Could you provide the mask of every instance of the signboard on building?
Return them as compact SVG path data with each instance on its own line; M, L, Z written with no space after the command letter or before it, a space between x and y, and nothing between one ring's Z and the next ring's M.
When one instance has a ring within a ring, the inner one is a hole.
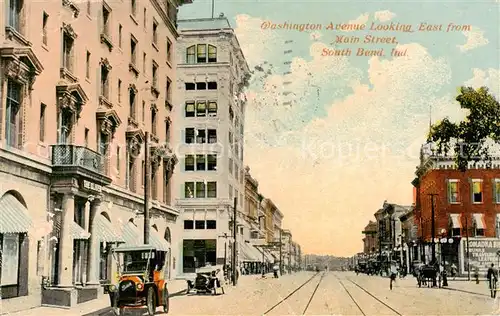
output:
M469 250L470 265L472 270L472 267L477 267L482 270L484 269L492 263L496 263L498 259L497 252L500 247L500 239L494 238L469 238L468 246ZM462 245L464 254L466 259L467 249L467 242L463 242Z
M81 188L86 190L100 193L102 192L102 188L101 185L96 184L92 182L85 180L84 179L81 183Z

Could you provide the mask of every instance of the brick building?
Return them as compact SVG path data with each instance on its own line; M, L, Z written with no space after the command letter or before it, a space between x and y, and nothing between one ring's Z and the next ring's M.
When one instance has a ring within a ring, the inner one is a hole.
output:
M449 240L453 238L453 243L447 242L446 246L442 245L440 249L452 257L457 256L461 251L459 245L464 237L493 238L499 238L500 202L500 160L495 159L489 169L485 164L478 163L475 167L471 164L466 172L461 172L455 168L453 160L449 157L437 156L433 152L430 144L425 144L421 150L420 165L417 169L415 178L412 183L416 189L415 223L418 228L418 235L422 242L427 243L431 242L432 236L432 204L430 194L434 194L435 220L435 238L445 237ZM430 251L427 251L425 257L429 258ZM458 263L458 258L450 260Z
M366 254L373 253L378 251L378 236L377 232L378 228L377 223L370 220L369 222L362 232L365 236L363 239L363 252Z

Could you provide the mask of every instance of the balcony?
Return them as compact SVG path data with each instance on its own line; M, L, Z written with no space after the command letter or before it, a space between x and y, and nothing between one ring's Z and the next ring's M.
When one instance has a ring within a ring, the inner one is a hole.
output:
M86 147L66 144L51 145L51 159L53 171L53 175L64 178L69 177L84 178L89 179L100 185L108 185L111 183L111 179L106 175L106 159L100 154Z

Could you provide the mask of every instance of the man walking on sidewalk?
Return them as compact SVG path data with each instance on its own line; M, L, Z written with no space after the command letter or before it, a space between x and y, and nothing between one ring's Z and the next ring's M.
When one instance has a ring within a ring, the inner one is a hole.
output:
M395 261L393 261L391 262L390 271L390 290L392 290L393 286L393 282L396 282L397 272L398 274L397 265Z

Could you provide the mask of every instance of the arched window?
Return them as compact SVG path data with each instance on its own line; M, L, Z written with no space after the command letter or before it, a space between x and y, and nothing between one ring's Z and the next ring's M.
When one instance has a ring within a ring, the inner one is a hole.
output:
M216 47L212 45L208 45L208 61L209 63L213 62L217 62L217 49Z
M196 63L195 54L195 45L191 45L193 46L188 47L186 51L186 63L189 64L194 64Z

